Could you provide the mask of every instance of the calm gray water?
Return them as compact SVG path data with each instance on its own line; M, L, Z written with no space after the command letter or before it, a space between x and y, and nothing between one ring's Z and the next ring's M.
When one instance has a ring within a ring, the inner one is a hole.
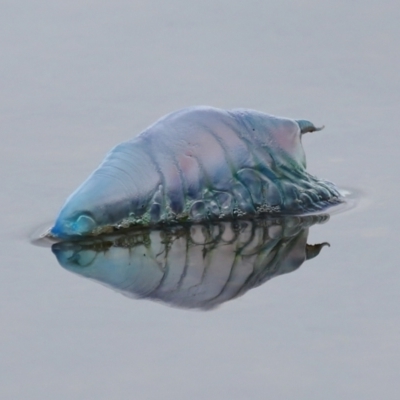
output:
M0 101L2 206L0 304L0 398L5 399L268 399L397 399L400 388L398 373L400 366L400 274L398 250L400 136L398 132L400 95L399 1L382 0L321 2L261 1L113 1L28 2L23 0L0 2ZM307 118L327 129L304 138L310 172L362 193L358 206L310 229L308 243L329 242L332 246L294 272L280 276L211 311L186 310L147 300L131 300L89 279L84 279L61 268L50 249L31 245L30 239L50 225L66 197L81 183L114 145L133 136L161 116L176 109L200 103L223 108L246 107L288 117Z

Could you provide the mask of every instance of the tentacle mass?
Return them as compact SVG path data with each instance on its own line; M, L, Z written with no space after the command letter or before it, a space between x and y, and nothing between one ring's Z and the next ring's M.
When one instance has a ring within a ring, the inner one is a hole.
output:
M302 134L319 130L309 121L274 117L257 111L240 109L227 111L209 107L192 107L175 112L162 118L133 139L116 146L94 172L67 200L59 214L51 234L58 237L93 235L131 226L154 226L176 222L213 220L257 216L265 214L301 214L320 210L343 201L337 188L330 182L318 179L307 172L305 156L301 141Z

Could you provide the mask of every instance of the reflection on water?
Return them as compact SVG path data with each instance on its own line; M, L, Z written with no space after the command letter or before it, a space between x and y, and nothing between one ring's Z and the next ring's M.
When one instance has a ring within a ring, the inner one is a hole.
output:
M52 250L61 266L70 271L102 283L129 297L157 300L175 306L189 308L211 309L226 301L233 299L277 276L294 271L306 260L315 257L326 243L311 245L307 244L309 226L327 221L330 216L324 215L314 215L303 217L291 217L246 221L227 222L205 225L195 225L175 227L165 230L145 230L117 236L111 236L76 242L61 242L53 245Z

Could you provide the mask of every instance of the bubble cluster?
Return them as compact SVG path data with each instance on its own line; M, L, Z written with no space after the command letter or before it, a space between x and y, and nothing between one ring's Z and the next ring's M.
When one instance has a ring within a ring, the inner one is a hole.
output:
M157 193L149 203L146 212L136 219L133 213L126 219L115 225L116 229L126 229L133 226L142 226L191 222L212 221L263 216L286 215L302 214L316 211L341 202L340 195L334 185L329 182L320 180L302 171L302 179L293 179L289 172L279 180L273 181L259 171L248 168L238 171L229 191L216 190L209 187L196 196L201 198L197 200L186 199L184 210L180 213L174 213L169 205L169 199L161 184L158 188Z

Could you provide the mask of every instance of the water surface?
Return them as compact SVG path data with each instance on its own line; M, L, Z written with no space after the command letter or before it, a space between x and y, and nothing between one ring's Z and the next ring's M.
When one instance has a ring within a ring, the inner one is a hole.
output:
M1 268L0 392L3 399L103 399L132 397L136 399L259 399L270 398L301 399L397 399L400 385L397 375L400 365L400 274L397 251L400 189L398 183L400 137L398 133L400 96L399 5L395 0L333 3L274 1L135 2L121 1L106 3L71 1L65 4L50 2L31 3L24 0L4 3L0 15L0 80L1 162L2 180ZM245 107L294 118L305 118L326 127L324 131L304 137L309 172L343 186L361 190L363 199L355 209L333 216L328 223L311 227L308 243L330 242L331 246L293 272L278 277L208 312L169 307L159 302L131 300L88 279L82 279L60 267L50 249L32 246L29 239L38 226L50 226L65 198L88 176L112 146L138 133L161 116L176 109L200 103L223 108Z

